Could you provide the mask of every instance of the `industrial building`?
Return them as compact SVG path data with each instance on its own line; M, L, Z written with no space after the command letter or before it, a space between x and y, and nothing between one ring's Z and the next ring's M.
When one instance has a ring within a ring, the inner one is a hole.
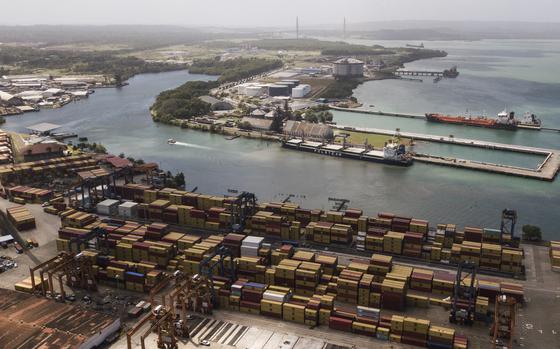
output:
M286 122L284 129L284 134L291 137L309 138L322 140L325 139L332 139L334 136L333 130L330 126L323 124L318 124L303 122L295 121L291 121L291 120Z
M110 336L120 329L120 319L113 316L99 313L44 298L39 298L31 294L4 289L0 289L0 348L74 348L89 349L100 345Z
M364 62L353 58L344 58L334 62L333 76L338 78L342 78L361 77L364 75Z
M311 86L307 84L303 84L297 86L292 89L292 98L303 98L307 96L311 91Z
M253 130L262 131L270 131L273 121L274 120L268 119L257 118L251 117L243 117L241 121L242 125L244 123L248 123L251 127Z
M232 110L233 106L229 103L211 96L202 96L198 98L211 105L211 110L213 111L217 111Z

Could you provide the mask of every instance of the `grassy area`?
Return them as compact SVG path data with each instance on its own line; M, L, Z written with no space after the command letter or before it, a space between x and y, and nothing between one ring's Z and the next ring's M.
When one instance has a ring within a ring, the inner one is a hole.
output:
M348 134L347 143L358 145L363 145L367 140L367 144L379 148L383 147L385 143L393 138L392 136L383 135L366 133L352 131L338 130L334 134ZM401 138L400 141L407 145L410 144L410 139L405 138ZM336 139L336 143L342 143L342 138L338 137Z

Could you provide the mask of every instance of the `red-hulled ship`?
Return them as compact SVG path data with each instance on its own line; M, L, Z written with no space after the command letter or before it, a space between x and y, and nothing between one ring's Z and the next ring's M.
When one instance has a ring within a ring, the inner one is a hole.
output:
M540 128L540 121L535 116L531 114L533 117L531 121L526 120L520 121L515 118L514 112L502 111L494 120L483 116L456 116L433 113L425 114L427 121L434 122L451 124L472 126L499 129L516 130L518 126L522 125L525 126L529 126L528 123L532 124L531 126Z

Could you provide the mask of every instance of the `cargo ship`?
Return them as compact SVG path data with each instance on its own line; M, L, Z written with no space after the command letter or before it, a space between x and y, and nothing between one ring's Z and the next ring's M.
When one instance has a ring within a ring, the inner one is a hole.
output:
M519 127L524 128L535 128L539 129L541 126L541 121L533 114L527 112L522 120L516 120L514 112L508 112L504 110L496 116L498 118L493 119L482 116L456 116L433 113L426 113L426 121L433 122L480 127L499 129L515 130Z
M283 147L290 149L315 153L329 156L353 159L406 167L413 165L413 158L406 150L405 145L390 141L386 143L382 150L370 150L359 147L347 147L337 144L328 144L295 138L281 142Z

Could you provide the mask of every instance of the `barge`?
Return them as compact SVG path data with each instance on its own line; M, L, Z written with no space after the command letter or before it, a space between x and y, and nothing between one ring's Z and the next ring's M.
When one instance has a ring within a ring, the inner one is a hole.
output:
M285 148L331 156L386 164L406 167L413 165L413 157L407 153L404 145L392 142L388 142L382 150L370 150L358 147L346 147L342 145L334 144L327 144L295 138L282 141L282 146Z

